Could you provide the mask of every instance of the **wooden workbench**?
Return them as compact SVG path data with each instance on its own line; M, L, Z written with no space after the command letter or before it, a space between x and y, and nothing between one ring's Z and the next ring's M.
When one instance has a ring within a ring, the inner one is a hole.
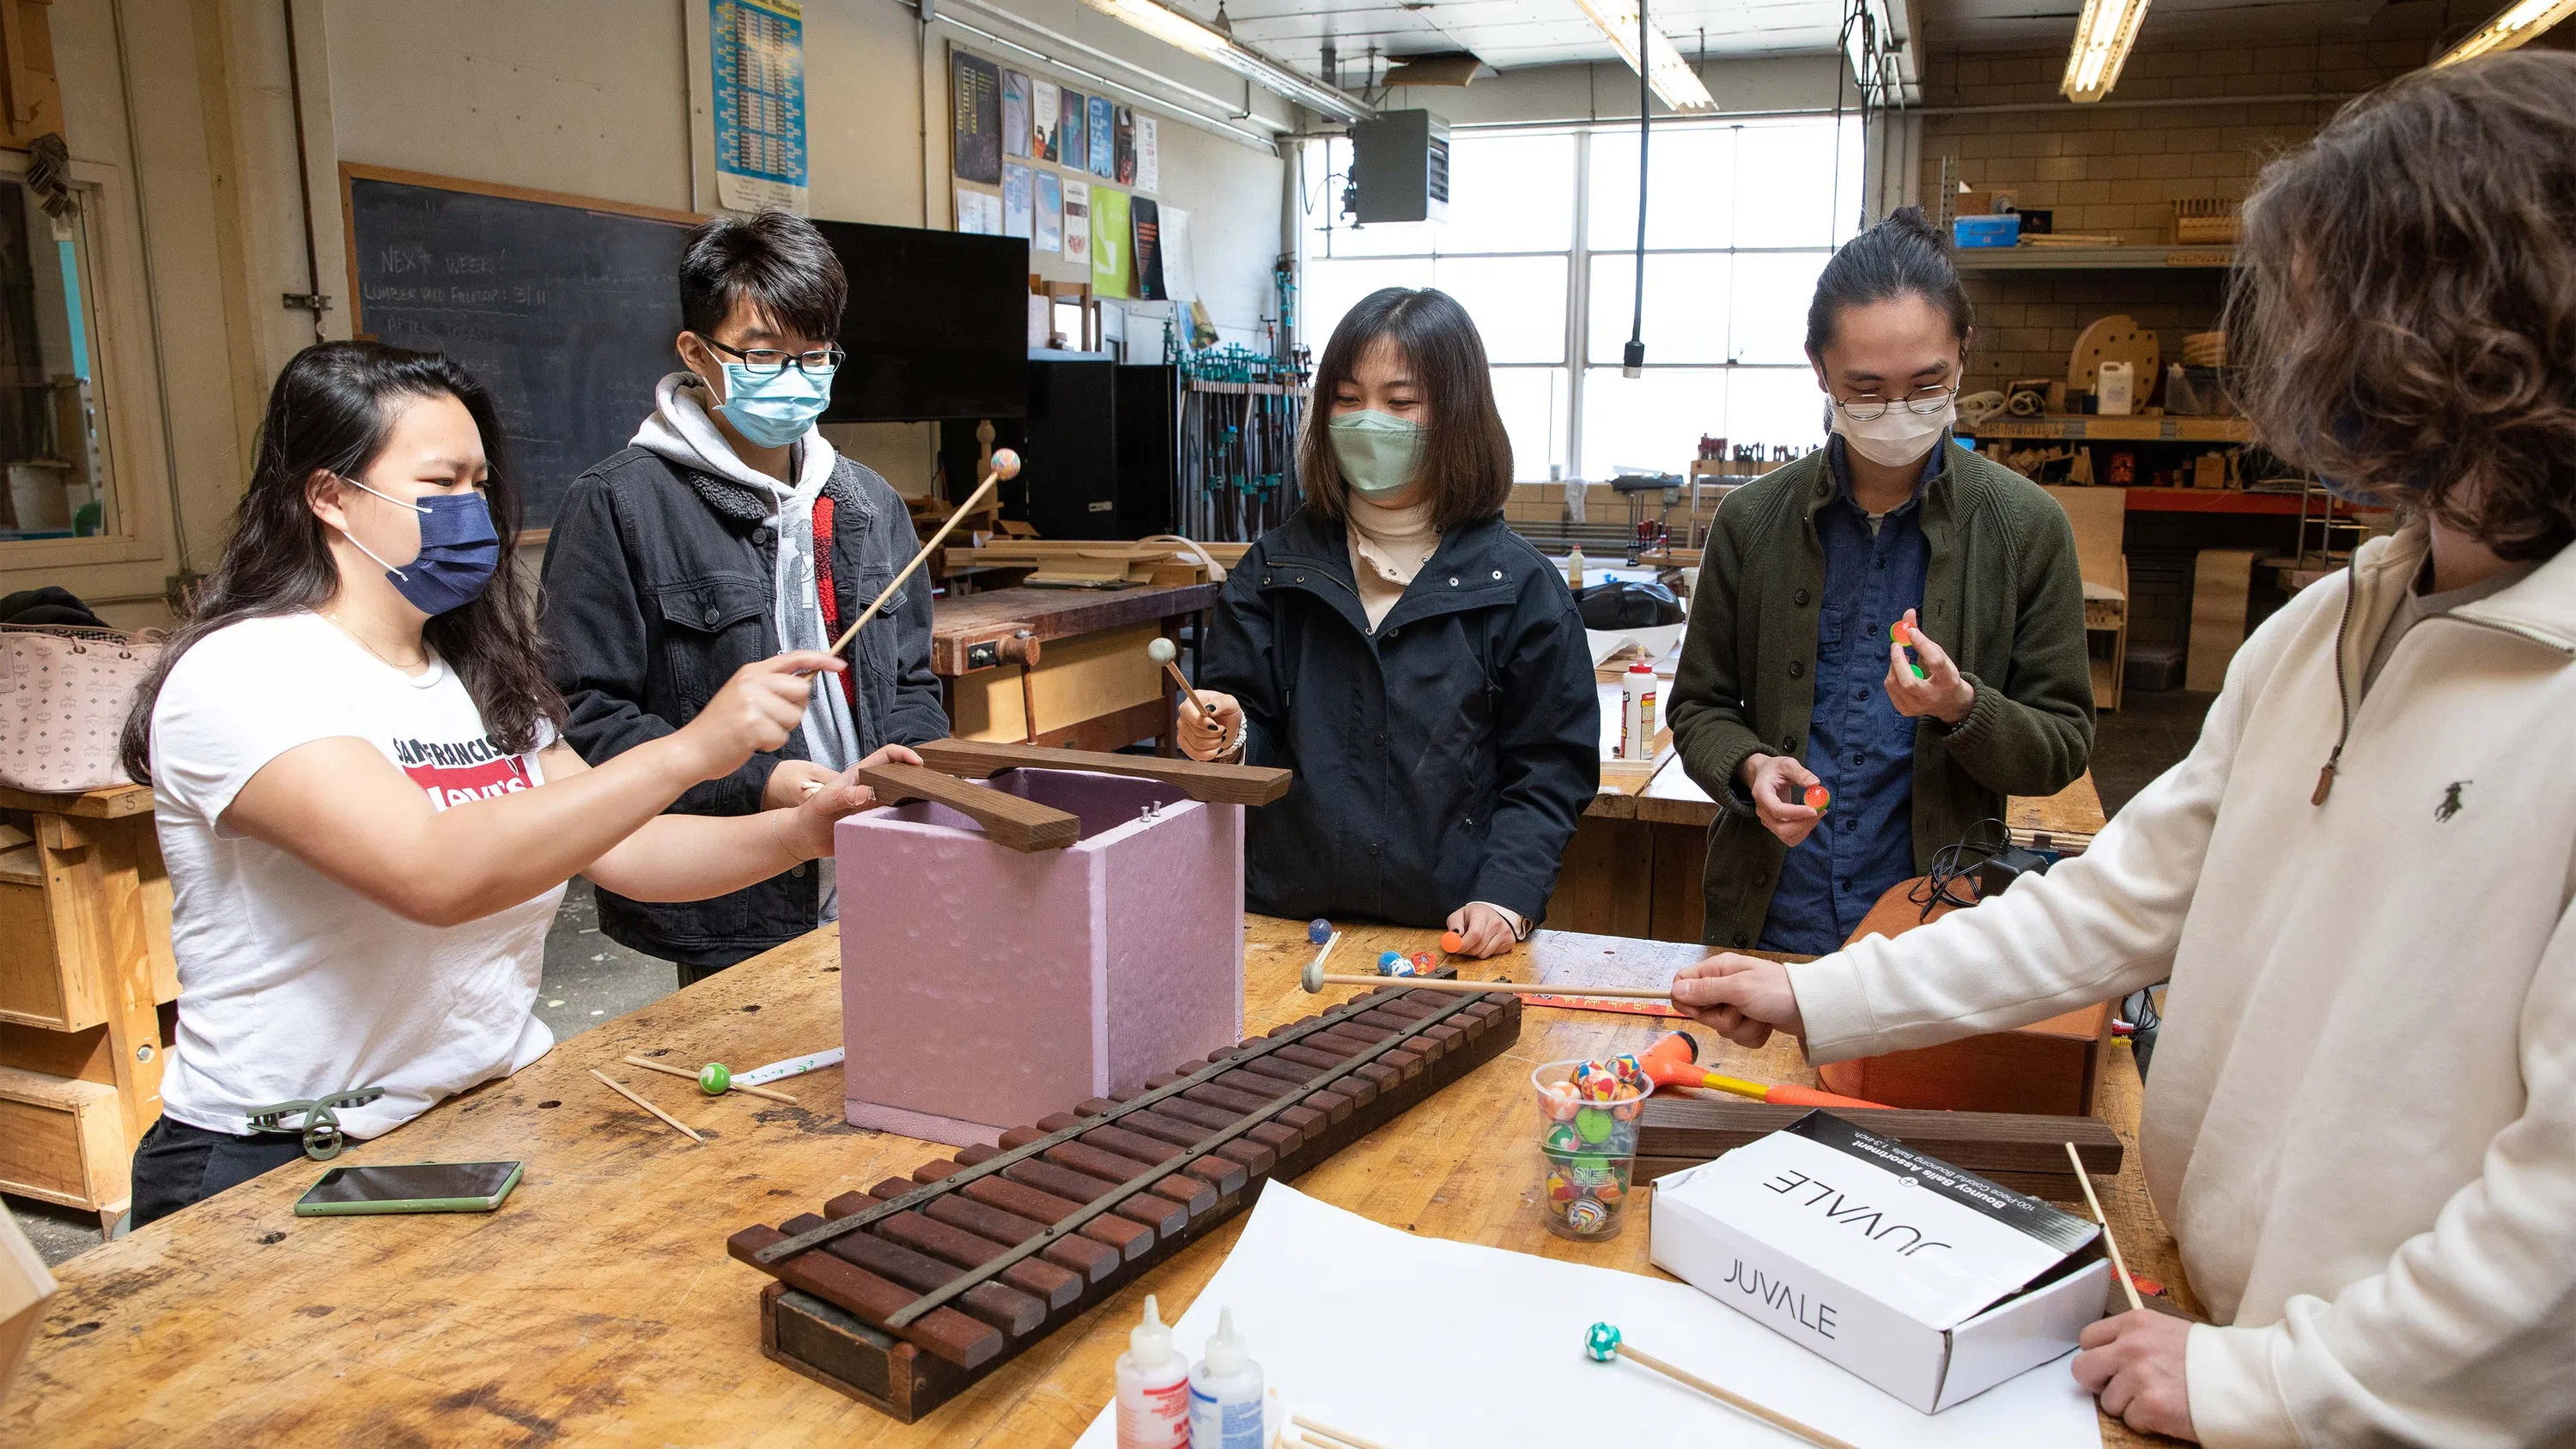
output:
M1695 943L1702 939L1707 832L1721 810L1672 755L1665 759L1645 787L1630 793L1604 787L1587 806L1565 854L1546 920L1563 929ZM2005 818L2016 840L2024 844L2045 831L2059 851L2082 850L2107 822L2089 772L2055 797L2009 798Z
M1114 751L1152 735L1171 753L1175 698L1144 651L1154 636L1177 637L1180 620L1212 607L1220 588L1212 583L1137 586L1117 590L1005 588L938 600L933 611L932 667L941 680L953 731L958 738Z
M668 1047L675 1061L755 1064L839 1042L838 943L829 927L571 1039L525 1072L448 1102L389 1137L350 1149L341 1163L521 1158L524 1183L493 1215L296 1219L289 1209L321 1169L295 1164L71 1260L17 1390L0 1408L0 1441L55 1446L153 1444L984 1444L1026 1449L1069 1444L1112 1393L1112 1365L1148 1291L1176 1318L1224 1259L1241 1221L1221 1227L917 1425L900 1425L762 1358L754 1299L766 1279L725 1256L728 1233L898 1174L948 1149L845 1125L837 1069L783 1082L811 1111L735 1096L717 1100L617 1063L622 1054ZM1648 1233L1580 1246L1547 1233L1528 1155L1527 1071L1537 1062L1647 1046L1668 1022L1530 1007L1516 1047L1301 1178L1299 1189L1388 1225L1568 1260L1647 1273ZM2179 1286L2180 1268L2143 1191L2133 1132L2142 1088L2123 1044L2099 1106L2131 1148L2103 1199L2135 1270ZM1347 994L1305 995L1294 980L1310 951L1298 923L1250 917L1245 1030L1257 1034ZM1672 971L1699 954L1685 946L1548 932L1491 966L1524 980L1549 962L1616 958L1620 969ZM1749 1077L1813 1082L1788 1040L1748 1053L1701 1034L1710 1060ZM587 1077L594 1065L627 1082L708 1135L693 1147ZM1341 949L1350 960L1431 944L1426 931L1358 927ZM2143 1442L2106 1423L2107 1443Z

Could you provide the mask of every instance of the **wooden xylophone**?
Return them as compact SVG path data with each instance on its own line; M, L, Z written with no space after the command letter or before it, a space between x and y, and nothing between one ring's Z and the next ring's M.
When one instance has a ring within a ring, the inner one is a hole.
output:
M920 1418L1255 1200L1264 1181L1299 1174L1509 1047L1519 1037L1520 1003L1511 995L1465 995L1386 987L1173 1070L1113 1099L1094 1099L1001 1136L999 1146L968 1148L779 1224L747 1227L727 1240L731 1256L777 1278L761 1293L762 1350L769 1357L907 1423Z

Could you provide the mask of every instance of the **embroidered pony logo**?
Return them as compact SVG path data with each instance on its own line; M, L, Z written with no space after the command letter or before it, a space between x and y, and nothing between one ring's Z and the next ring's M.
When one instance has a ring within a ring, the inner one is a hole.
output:
M2454 781L2447 786L2443 800L2436 810L2435 817L2438 823L2447 823L2463 809L2462 792L2471 780Z

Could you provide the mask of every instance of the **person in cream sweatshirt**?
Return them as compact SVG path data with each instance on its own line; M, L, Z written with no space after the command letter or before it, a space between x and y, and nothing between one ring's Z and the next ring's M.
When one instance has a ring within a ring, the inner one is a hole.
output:
M2411 521L2293 599L2238 652L2193 752L2124 807L2087 853L1932 926L1793 966L1720 955L1685 972L1675 998L1740 1043L1792 1029L1819 1063L2004 1029L2171 980L2140 1131L2146 1179L2212 1324L2132 1311L2089 1328L2073 1372L2130 1424L2222 1445L2576 1445L2576 732L2576 295L2576 55L2516 52L2413 77L2345 111L2307 151L2274 164L2247 205L2242 284L2228 323L2258 436L2344 488L2405 505Z

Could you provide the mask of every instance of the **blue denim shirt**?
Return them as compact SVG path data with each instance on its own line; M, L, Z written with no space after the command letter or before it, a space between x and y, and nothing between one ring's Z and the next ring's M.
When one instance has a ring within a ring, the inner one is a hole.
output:
M1930 551L1920 520L1920 492L1884 517L1875 533L1853 497L1843 438L1834 436L1826 451L1838 492L1813 517L1825 563L1807 764L1832 793L1831 805L1808 839L1786 853L1759 943L1762 949L1814 955L1837 951L1885 890L1915 874L1910 810L1916 721L1899 714L1885 689L1890 625L1922 605ZM1926 458L1923 479L1938 475L1947 437Z

